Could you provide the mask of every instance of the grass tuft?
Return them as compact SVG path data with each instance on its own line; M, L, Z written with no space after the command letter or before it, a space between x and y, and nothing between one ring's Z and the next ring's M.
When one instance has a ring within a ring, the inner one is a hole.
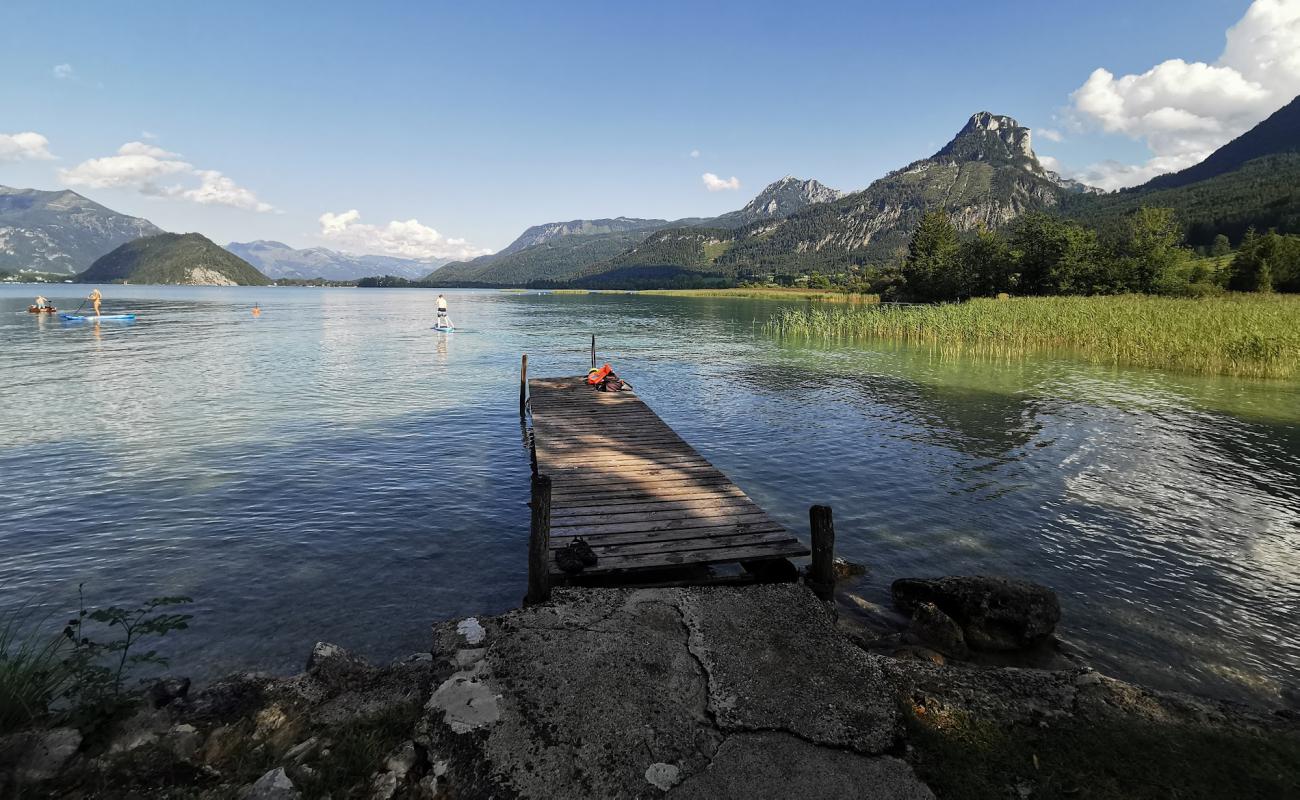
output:
M44 629L44 624L34 624L29 613L21 608L0 616L0 734L23 728L46 713L50 704L68 684L71 676L64 662L65 637L39 633Z

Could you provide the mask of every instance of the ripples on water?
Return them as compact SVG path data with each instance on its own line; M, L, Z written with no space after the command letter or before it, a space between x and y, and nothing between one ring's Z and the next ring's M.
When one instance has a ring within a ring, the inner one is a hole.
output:
M588 334L658 412L784 523L803 534L809 503L834 505L839 550L872 570L856 591L867 601L887 606L889 582L898 577L983 572L1037 579L1062 593L1065 633L1104 671L1155 686L1273 703L1300 675L1300 390L1295 383L1257 382L1094 367L1060 359L976 360L898 346L834 348L774 340L756 328L777 305L765 301L449 292L459 332L442 337L429 330L433 293L421 291L112 287L107 308L141 312L134 325L70 326L24 314L27 295L5 286L0 297L0 609L32 602L58 616L67 612L82 581L93 604L132 602L163 593L195 596L195 627L168 643L178 671L208 676L239 668L294 670L317 639L336 641L380 660L425 647L429 623L451 615L500 612L518 603L525 577L527 471L516 408L519 354L528 351L533 375L581 373Z

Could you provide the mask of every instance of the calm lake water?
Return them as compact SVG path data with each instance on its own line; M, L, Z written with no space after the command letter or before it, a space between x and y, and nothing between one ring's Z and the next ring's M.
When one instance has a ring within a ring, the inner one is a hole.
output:
M888 585L895 577L987 572L1036 580L1059 590L1064 608L1062 631L1102 671L1150 685L1278 705L1291 702L1300 671L1300 385L1091 366L1065 358L982 360L887 344L842 347L776 339L757 327L782 303L731 299L448 292L456 334L431 332L433 291L108 287L105 312L137 311L135 324L72 325L23 313L37 287L5 286L0 298L0 610L32 604L62 620L84 581L89 604L127 603L166 593L194 596L194 627L166 643L177 673L210 676L237 669L295 670L317 640L333 641L380 660L426 648L430 623L449 616L499 612L517 605L525 584L528 474L517 411L518 356L527 351L535 376L584 372L589 333L597 334L600 351L663 417L781 521L805 537L810 503L834 506L839 552L871 569L853 592L869 603L888 605ZM75 309L86 287L45 287L60 308Z

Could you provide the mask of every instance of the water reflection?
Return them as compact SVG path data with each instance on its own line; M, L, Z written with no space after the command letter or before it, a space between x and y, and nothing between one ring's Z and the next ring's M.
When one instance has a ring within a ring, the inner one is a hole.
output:
M581 374L590 341L668 422L790 529L803 534L811 502L834 505L840 550L872 569L860 592L865 608L888 606L888 582L899 576L984 572L1036 579L1061 591L1067 635L1111 673L1156 685L1273 703L1300 675L1300 645L1293 639L1300 587L1300 394L1295 383L1238 381L1096 367L1056 358L1007 361L903 346L837 347L772 339L758 328L780 303L668 297L455 293L456 334L431 332L434 291L120 288L113 296L141 314L134 326L62 326L27 318L23 294L0 290L0 609L37 596L53 609L83 580L100 602L130 602L155 594L186 593L200 601L194 631L169 643L181 669L206 676L237 667L293 669L315 639L332 639L383 659L422 647L429 621L456 614L500 611L516 604L523 588L529 465L517 424L518 355L527 351L532 375Z

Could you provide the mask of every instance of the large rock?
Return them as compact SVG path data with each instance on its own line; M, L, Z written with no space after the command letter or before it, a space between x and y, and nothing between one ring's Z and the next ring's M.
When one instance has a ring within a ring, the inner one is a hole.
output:
M954 619L930 602L917 604L905 637L910 643L924 645L944 655L960 659L966 657L969 653L963 630Z
M1060 618L1060 608L1056 594L1050 589L1034 583L984 576L952 576L936 579L899 579L891 587L894 604L903 612L912 614L925 603L932 603L960 625L966 642L971 648L993 651L1019 650L1039 643L1051 634Z
M78 753L82 742L82 735L74 728L55 728L20 732L0 739L0 790L5 788L4 778L13 777L20 783L37 783L56 778ZM0 796L5 796L5 791L0 791Z

